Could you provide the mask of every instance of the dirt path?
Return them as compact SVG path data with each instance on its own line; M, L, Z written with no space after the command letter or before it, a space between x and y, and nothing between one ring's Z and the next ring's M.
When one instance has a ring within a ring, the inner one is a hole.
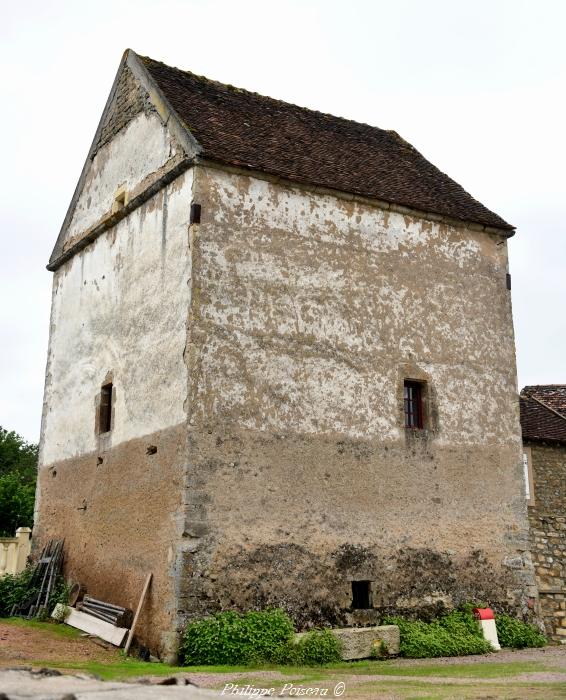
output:
M117 660L117 652L113 650L107 650L97 645L90 639L72 635L65 630L65 634L5 623L0 620L0 667L5 667L52 661L65 662L83 662L94 661L110 663Z

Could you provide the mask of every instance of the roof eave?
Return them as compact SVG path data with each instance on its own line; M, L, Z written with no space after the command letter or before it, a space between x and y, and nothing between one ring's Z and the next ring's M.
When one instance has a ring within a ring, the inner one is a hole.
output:
M239 174L247 175L264 180L306 190L320 194L325 194L349 201L355 201L391 211L423 218L434 221L467 228L509 238L515 235L516 231L514 226L506 224L508 228L495 226L481 223L468 219L463 219L452 217L432 211L416 209L403 203L380 199L370 195L340 190L317 184L311 181L283 176L266 170L259 170L244 164L234 164L224 160L208 158L203 152L197 159L197 164Z
M562 446L566 447L566 439L555 438L536 436L526 435L522 435L523 442L529 442L546 443L550 444L554 446Z

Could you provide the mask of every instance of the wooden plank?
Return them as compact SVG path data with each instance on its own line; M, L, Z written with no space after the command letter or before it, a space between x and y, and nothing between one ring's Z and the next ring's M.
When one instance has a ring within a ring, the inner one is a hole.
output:
M128 632L128 628L121 628L82 612L59 603L55 608L52 614L53 618L64 621L67 624L88 633L99 637L115 646L120 647L123 643Z
M144 586L138 605L131 628L129 633L124 652L127 657L129 650L133 637L140 613L148 591L152 578L152 573L149 573L146 579Z

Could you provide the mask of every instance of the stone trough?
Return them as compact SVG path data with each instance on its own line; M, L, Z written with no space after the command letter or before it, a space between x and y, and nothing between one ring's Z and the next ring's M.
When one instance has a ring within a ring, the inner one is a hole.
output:
M370 627L334 629L330 630L336 638L342 643L342 660L352 660L370 658L375 656L382 657L393 656L399 654L400 634L398 626L394 625L383 625ZM299 633L295 635L295 641L298 641L308 633Z

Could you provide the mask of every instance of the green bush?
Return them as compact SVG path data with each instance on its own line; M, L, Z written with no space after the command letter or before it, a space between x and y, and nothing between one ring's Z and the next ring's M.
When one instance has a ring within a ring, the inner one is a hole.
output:
M260 612L250 612L243 614L230 611L216 614L211 617L188 624L179 651L181 662L186 665L210 665L227 664L234 665L276 660L292 637L294 631L292 621L283 610L267 610Z
M400 632L400 655L411 658L427 658L445 656L454 656L485 653L492 651L492 647L483 637L480 627L469 610L459 609L429 623L409 620L401 617L389 617L384 620L383 624L394 624L399 626Z
M33 570L33 566L29 566L17 575L8 574L0 578L0 618L10 616L12 608L15 605L30 599L37 591L37 587L30 588L29 585ZM43 613L43 617L48 618L53 611L57 603L67 604L70 587L60 574L57 578L50 599L49 607L47 613Z
M282 648L275 660L279 663L298 665L310 665L314 666L339 661L341 658L341 642L334 636L330 630L326 629L324 630L315 630L307 633L296 641L291 640Z
M544 636L535 625L525 623L517 619L505 614L498 614L496 617L496 624L499 642L502 647L516 648L539 647L546 645L547 641Z
M0 617L6 617L10 615L13 606L20 603L34 592L28 588L32 572L31 568L27 567L24 571L16 575L7 574L0 578Z
M72 583L66 582L63 576L59 575L57 578L53 591L50 597L49 612L52 613L56 605L60 603L66 607L69 603L69 595L72 587Z

